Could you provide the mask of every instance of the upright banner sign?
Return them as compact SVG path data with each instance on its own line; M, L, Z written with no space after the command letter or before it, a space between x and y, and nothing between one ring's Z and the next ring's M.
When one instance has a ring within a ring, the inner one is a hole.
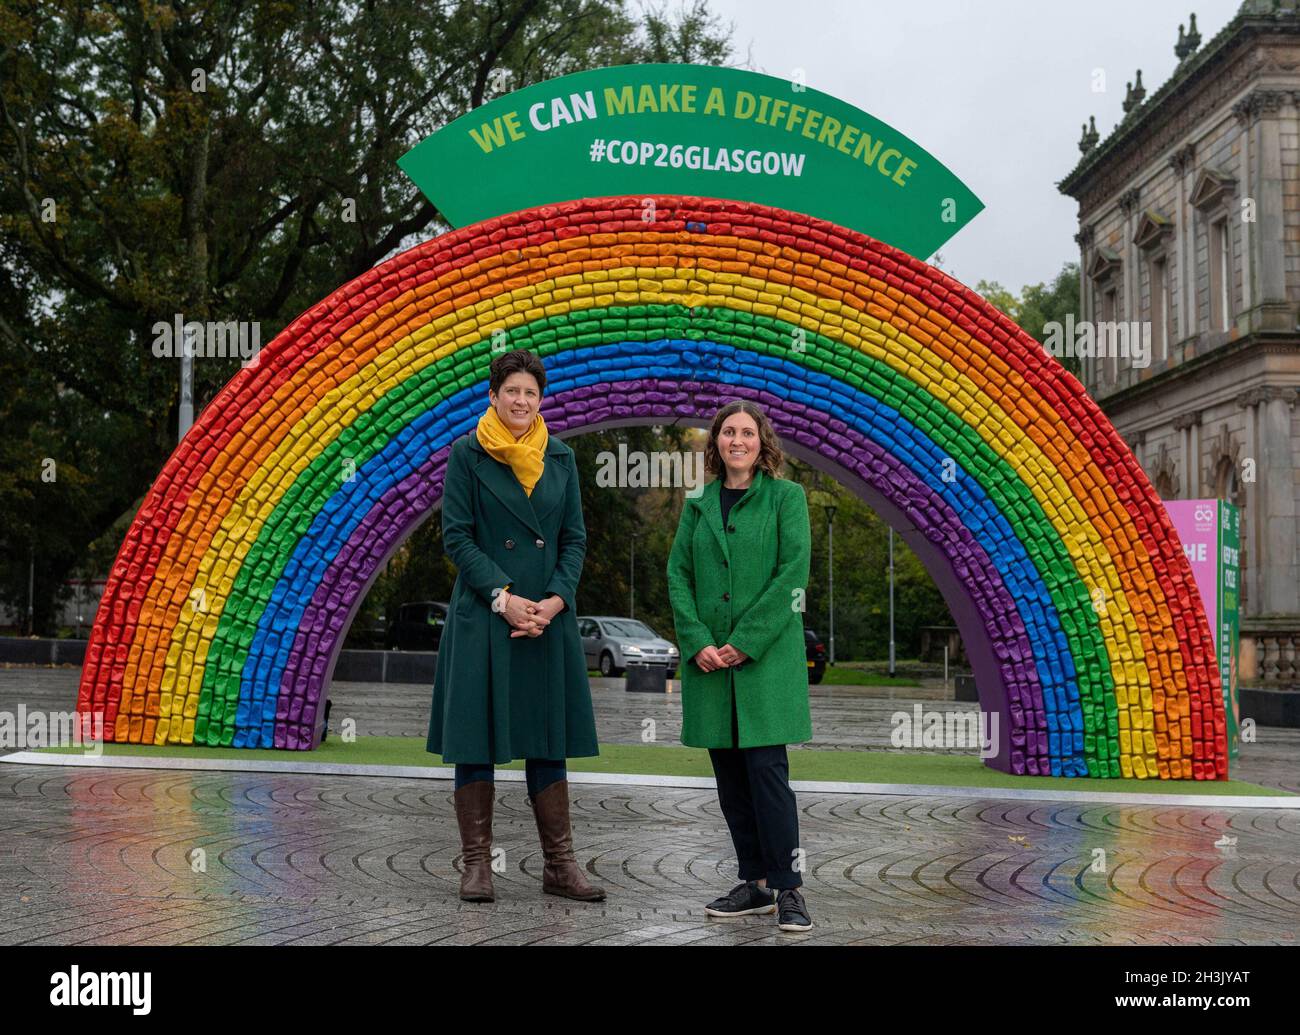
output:
M1239 551L1239 509L1234 505L1217 499L1165 501L1165 505L1189 559L1214 637L1224 695L1230 759L1239 756L1240 726L1237 678L1238 672L1240 562Z
M924 261L984 207L974 194L928 152L901 133L863 111L800 83L740 70L697 65L653 64L620 66L575 73L506 94L470 112L423 140L399 160L399 165L455 228L540 204L598 196L676 194L753 201L815 216L858 230Z

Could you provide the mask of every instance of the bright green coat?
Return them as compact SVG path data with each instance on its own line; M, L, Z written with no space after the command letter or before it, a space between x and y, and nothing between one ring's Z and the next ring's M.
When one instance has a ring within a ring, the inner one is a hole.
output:
M500 763L522 758L559 759L599 754L586 663L576 621L576 591L585 558L586 537L576 465L571 448L553 436L548 439L542 476L529 497L509 466L489 456L472 432L455 441L448 458L442 503L443 546L458 570L437 658L427 750L449 762ZM539 637L511 638L509 622L491 609L494 591L506 586L535 601L557 593L566 605Z
M723 529L718 479L706 486L699 497L685 501L668 562L667 579L681 659L683 744L698 747L746 747L803 742L812 739L803 616L810 561L810 530L806 496L800 483L771 477L757 469L749 491L729 510L727 529ZM704 673L692 659L702 647L729 643L750 657L744 664ZM737 712L739 745L731 737L733 694Z

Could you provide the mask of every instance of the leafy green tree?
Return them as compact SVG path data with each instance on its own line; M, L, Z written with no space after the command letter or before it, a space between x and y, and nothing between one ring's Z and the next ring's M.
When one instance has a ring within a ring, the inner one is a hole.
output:
M446 228L437 211L402 174L395 161L418 140L495 95L582 68L650 61L723 62L730 55L729 34L701 0L677 9L633 7L623 0L437 0L427 3L248 4L229 0L88 3L83 0L5 0L0 13L0 368L27 398L0 409L0 436L9 444L0 496L0 598L25 601L28 557L36 556L41 617L52 614L48 599L89 546L135 507L174 445L179 409L179 363L153 355L154 324L183 319L256 322L264 344L308 306L397 251ZM238 370L238 358L195 361L195 412ZM68 478L80 471L82 500L71 501L35 480L47 455ZM58 522L46 522L46 507L66 509Z
M1046 341L1045 326L1052 321L1063 328L1068 314L1073 314L1076 321L1082 318L1081 300L1079 294L1079 268L1077 262L1071 262L1066 264L1050 284L1027 285L1023 288L1019 315L1017 321L1024 330L1040 342ZM1077 357L1063 357L1061 362L1076 378L1081 376L1081 363Z
M825 503L836 506L833 522L834 560L835 646L837 660L880 660L888 657L889 627L888 586L889 526L850 490L796 460L788 462L793 476L803 483L808 494L812 545L806 624L818 632L829 649L830 586L828 576L830 538ZM921 626L952 624L948 608L928 572L899 535L894 538L895 591L895 639L897 659L918 656Z
M1020 300L1012 292L1005 288L998 282L980 279L976 287L976 292L981 295L984 299L1013 320L1017 320L1020 308Z
M1079 268L1076 261L1065 264L1050 284L1044 283L1024 286L1019 297L995 281L979 280L975 291L1009 317L1041 344L1046 341L1046 326L1052 321L1064 327L1067 314L1074 314L1076 320L1081 319L1081 303L1079 295ZM1060 357L1061 364L1077 378L1081 376L1081 365L1078 357Z

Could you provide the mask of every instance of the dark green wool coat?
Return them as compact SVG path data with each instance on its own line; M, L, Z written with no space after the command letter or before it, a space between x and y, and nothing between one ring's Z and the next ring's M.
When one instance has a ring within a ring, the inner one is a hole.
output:
M812 739L802 610L810 567L810 530L806 494L799 483L772 477L758 469L748 492L730 508L726 529L721 520L720 479L708 484L698 498L686 499L668 561L667 578L681 660L683 722L681 742L694 747L746 747L803 742ZM744 664L704 673L692 659L703 646L729 644L750 656ZM737 713L739 744L731 736L733 695Z
M599 754L586 663L577 627L575 595L585 557L586 535L573 450L554 436L548 439L542 476L529 498L509 465L492 458L471 432L456 441L449 454L442 503L444 549L458 570L437 658L427 749L452 763L501 763L520 758L559 759ZM493 592L505 586L535 601L557 593L566 605L539 637L510 638L510 623L492 610Z

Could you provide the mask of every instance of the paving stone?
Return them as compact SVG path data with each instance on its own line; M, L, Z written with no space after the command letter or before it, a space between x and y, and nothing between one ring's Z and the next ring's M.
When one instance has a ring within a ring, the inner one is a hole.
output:
M502 783L494 828L508 862L491 905L458 900L458 843L450 782L414 783L393 778L0 766L1 944L911 944L1296 944L1300 920L1300 811L1134 806L806 793L799 793L801 843L808 853L804 892L816 926L801 936L778 932L773 916L711 920L701 907L737 881L730 840L712 789L581 785L573 794L574 850L610 896L601 904L573 903L540 893L541 856L522 784ZM1295 790L1300 741L1293 731L1263 729L1243 755L1242 778ZM75 670L0 670L0 707L65 707L75 689ZM814 695L815 726L835 729L833 749L869 747L885 702L833 693L835 721L827 723L824 695ZM422 736L417 698L427 690L344 684L339 698L360 702L370 688L409 702L395 719L372 698L365 713L376 728ZM680 700L632 703L612 686L595 690L602 740L617 726L639 741L639 710L652 706L671 717ZM193 872L189 852L206 850L206 872ZM1231 850L1214 846L1223 833L1238 839Z

